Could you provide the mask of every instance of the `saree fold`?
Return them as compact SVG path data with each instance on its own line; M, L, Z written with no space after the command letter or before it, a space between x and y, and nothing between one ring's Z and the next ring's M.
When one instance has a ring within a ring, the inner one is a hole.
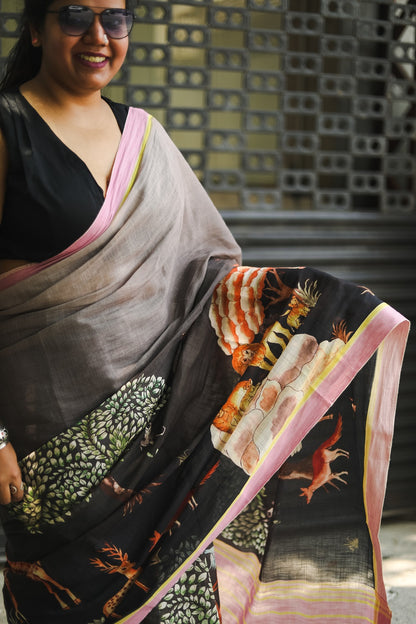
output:
M391 620L383 584L378 534L386 482L400 370L409 322L366 290L310 268L261 268L240 266L240 251L196 178L159 124L142 111L131 109L128 120L128 140L122 140L113 173L114 201L105 202L97 221L105 224L48 265L8 276L0 293L1 413L19 457L25 484L25 500L0 512L7 540L4 598L9 622L60 624L192 622L222 623L281 622L369 622L386 624Z

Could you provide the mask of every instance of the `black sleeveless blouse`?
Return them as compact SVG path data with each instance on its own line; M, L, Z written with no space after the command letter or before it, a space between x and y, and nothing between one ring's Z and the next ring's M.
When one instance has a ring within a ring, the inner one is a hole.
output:
M0 94L0 126L6 141L8 153L8 171L2 221L0 225L0 259L19 259L35 262L43 261L61 252L81 236L93 222L104 201L103 191L93 177L85 163L58 138L38 113L18 91ZM127 117L128 107L105 99L111 108L122 132Z

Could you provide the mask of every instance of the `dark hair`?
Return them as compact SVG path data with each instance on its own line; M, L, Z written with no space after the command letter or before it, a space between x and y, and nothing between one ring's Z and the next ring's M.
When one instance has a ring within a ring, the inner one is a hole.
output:
M42 51L41 47L34 47L31 40L30 25L33 25L36 29L41 29L45 19L47 11L53 0L25 0L24 8L21 19L19 38L9 54L4 75L0 83L0 91L17 88L22 84L35 77L40 69L42 57ZM136 0L126 0L126 8L133 11L136 4Z

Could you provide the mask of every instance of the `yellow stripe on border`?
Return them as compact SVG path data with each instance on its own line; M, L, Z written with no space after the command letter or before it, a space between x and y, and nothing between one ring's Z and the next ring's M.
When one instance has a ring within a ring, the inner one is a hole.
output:
M126 191L120 204L119 211L130 192L137 177L138 173L142 160L144 152L150 133L152 122L153 116L149 115L146 125L146 127L143 138L138 157Z

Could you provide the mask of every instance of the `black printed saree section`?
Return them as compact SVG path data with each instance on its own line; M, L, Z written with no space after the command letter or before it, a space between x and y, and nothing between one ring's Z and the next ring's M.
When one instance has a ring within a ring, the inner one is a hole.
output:
M364 289L345 285L317 272L236 267L216 290L211 315L222 349L229 354L234 369L243 375L226 405L214 420L212 431L214 445L254 478L273 455L276 466L281 466L250 503L222 532L215 544L223 622L302 623L314 618L322 622L355 621L385 623L391 619L383 586L378 535L393 425L394 405L398 381L396 374L401 361L408 324L392 321L395 314ZM279 439L288 452L284 462L278 459ZM269 314L280 307L279 319ZM254 372L264 371L259 384ZM386 329L385 340L378 342Z
M24 501L2 514L9 541L5 583L5 600L9 622L91 624L119 621L156 623L174 621L222 623L247 622L306 622L313 616L329 622L350 618L384 624L390 619L381 576L377 536L388 461L373 463L373 448L386 451L393 421L392 410L407 327L404 319L364 290L309 269L262 269L236 266L218 285L193 323L177 342L169 342L139 376L133 378L84 417L22 460L26 494ZM386 374L397 382L385 385ZM375 469L379 480L376 486L372 480Z

